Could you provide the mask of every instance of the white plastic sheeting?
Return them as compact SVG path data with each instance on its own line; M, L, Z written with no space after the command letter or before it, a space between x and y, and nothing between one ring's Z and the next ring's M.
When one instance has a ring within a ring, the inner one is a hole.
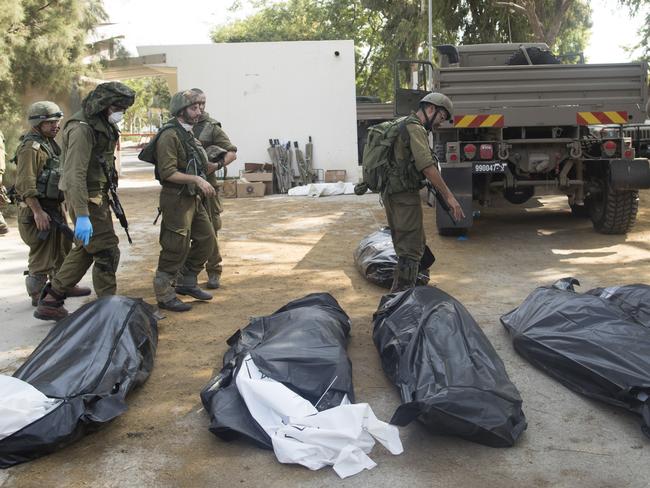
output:
M339 195L346 194L354 194L354 188L355 184L350 182L339 182L335 183L316 183L292 188L288 190L288 196L308 196L315 197Z
M371 469L377 465L368 456L377 440L393 454L401 454L403 450L397 427L378 420L368 404L351 404L345 400L340 406L319 412L312 404L282 384L262 374L248 354L236 379L236 385L252 416L271 438L277 459L283 463L298 463L314 471L330 464L341 478L356 474L365 469Z
M57 399L51 399L29 384L19 379L10 376L0 375L0 439L4 439L47 414L50 410L58 405L61 401Z

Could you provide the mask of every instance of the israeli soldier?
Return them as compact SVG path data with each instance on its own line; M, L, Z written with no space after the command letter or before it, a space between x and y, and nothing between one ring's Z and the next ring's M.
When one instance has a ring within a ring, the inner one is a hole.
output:
M64 125L62 151L62 175L59 187L64 193L67 206L74 224L74 235L78 242L66 257L61 267L52 280L45 287L34 316L46 320L58 320L68 315L63 305L64 300L93 264L92 278L94 290L98 297L116 294L116 275L120 254L118 246L119 241L114 229L108 198L108 183L107 172L114 172L115 150L119 137L119 130L116 124L121 120L126 110L135 102L135 92L124 84L117 82L99 84L82 102L82 109L73 115Z
M6 167L6 159L4 137L1 131L0 133L0 191L6 194L6 191L3 186L3 177ZM3 215L0 210L0 235L8 234L9 229Z
M432 92L421 99L418 110L405 119L408 138L397 137L393 150L397 171L391 173L382 196L388 223L391 230L393 244L399 260L395 269L391 292L402 291L415 286L419 269L420 261L424 252L426 242L422 218L422 209L419 191L423 186L423 178L428 179L447 202L456 221L465 217L458 202L444 181L433 158L429 145L428 133L453 115L453 106L451 100L443 94Z
M193 132L196 138L200 141L206 152L210 162L217 164L217 171L225 168L237 158L237 147L232 143L219 122L211 118L205 110L206 96L202 90L195 88L191 90L198 94L198 99L201 112L198 123L194 125ZM206 199L207 208L215 233L215 243L214 250L208 259L205 267L208 277L207 288L212 289L219 288L222 271L222 257L220 253L218 241L218 232L222 226L221 214L223 210L223 205L219 193L216 172L208 176L208 180L213 186L216 192L215 196Z
M60 177L60 149L55 140L63 113L55 103L48 101L40 101L31 105L27 111L28 122L32 129L22 136L16 154L17 173L15 187L19 203L18 222L19 233L23 241L29 246L28 269L26 276L26 288L33 306L37 305L40 294L48 279L54 277L72 246L72 240L64 235L63 229L68 225L62 205L63 195L58 186ZM87 296L92 291L86 287L75 286L67 292L67 296Z
M159 206L162 216L159 242L161 249L153 286L159 308L180 312L191 310L191 305L180 301L176 294L190 296L199 300L210 300L213 296L198 287L197 277L214 249L215 233L204 203L204 199L215 198L215 188L207 181L208 175L216 170L217 165L209 162L205 151L198 140L193 136L192 128L198 121L201 114L197 94L190 90L174 94L170 102L170 112L173 118L160 129L155 145L156 173L162 186Z

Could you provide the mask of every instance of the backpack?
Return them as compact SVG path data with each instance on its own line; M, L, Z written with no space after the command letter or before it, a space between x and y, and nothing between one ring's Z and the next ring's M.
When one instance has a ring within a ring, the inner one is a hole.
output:
M160 136L165 130L169 129L174 128L174 125L170 123L165 123L154 136L141 151L138 155L138 159L142 161L147 162L155 166L154 172L156 180L160 181L160 177L158 172L157 165L156 144Z
M402 117L397 119L387 121L368 127L368 135L366 144L364 148L362 160L362 169L363 181L372 192L383 192L386 188L391 169L394 164L393 147L398 136L401 136L403 141L408 141L409 137L406 127L405 121L407 117Z

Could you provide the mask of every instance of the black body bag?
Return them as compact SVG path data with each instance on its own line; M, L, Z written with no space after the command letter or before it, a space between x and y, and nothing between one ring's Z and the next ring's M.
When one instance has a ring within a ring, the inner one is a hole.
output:
M157 322L148 305L142 301L121 296L107 296L85 305L63 320L59 321L13 376L28 383L50 398L63 401L42 417L0 441L0 467L4 468L36 458L62 448L118 416L127 410L125 398L132 389L146 381L153 368L158 336Z
M384 227L362 239L353 254L355 264L359 272L369 281L383 288L390 289L392 284L394 271L398 260L392 241L390 228ZM417 285L426 285L429 281L429 268L435 263L435 258L429 247L425 245L425 251L420 263L420 268L417 279Z
M565 278L548 287L539 287L532 292L519 307L501 317L501 321L512 337L514 349L527 360L575 392L626 409L642 416L644 434L650 438L650 287L642 284L593 289L583 294L575 292L574 286L580 283L572 278Z
M312 403L320 411L339 405L345 395L354 403L351 364L346 351L350 327L349 318L332 296L325 293L317 293L292 301L269 316L253 318L248 325L233 335L227 342L230 347L224 356L222 370L206 386L201 393L202 402L211 419L210 431L224 440L231 440L243 435L261 447L272 449L272 441L251 415L236 385L235 379L245 357L249 354L261 372L284 385Z
M417 287L398 294L384 296L374 317L373 339L381 357L383 369L392 382L398 387L402 401L391 420L392 424L404 426L417 418L434 433L458 436L471 441L495 447L508 447L513 445L527 425L522 409L522 400L517 389L510 380L503 363L489 341L473 318L461 303L441 290L431 287Z

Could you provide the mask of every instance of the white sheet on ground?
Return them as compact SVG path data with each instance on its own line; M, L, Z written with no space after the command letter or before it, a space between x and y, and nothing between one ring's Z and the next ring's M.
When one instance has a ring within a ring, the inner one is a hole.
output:
M288 194L290 196L309 196L314 197L329 196L345 194L354 194L354 183L348 182L338 182L336 183L317 183L301 186L299 186L289 189Z
M252 416L271 438L277 459L283 463L299 463L314 471L330 464L341 478L356 474L365 469L371 469L377 465L366 455L372 450L376 439L393 454L401 454L403 449L397 428L377 419L369 405L364 403L350 404L346 396L340 406L319 412L312 404L282 384L262 374L248 354L236 379L236 385Z
M47 414L50 410L58 405L62 401L57 399L51 399L29 384L19 379L10 376L0 375L0 440L5 438L16 432Z

